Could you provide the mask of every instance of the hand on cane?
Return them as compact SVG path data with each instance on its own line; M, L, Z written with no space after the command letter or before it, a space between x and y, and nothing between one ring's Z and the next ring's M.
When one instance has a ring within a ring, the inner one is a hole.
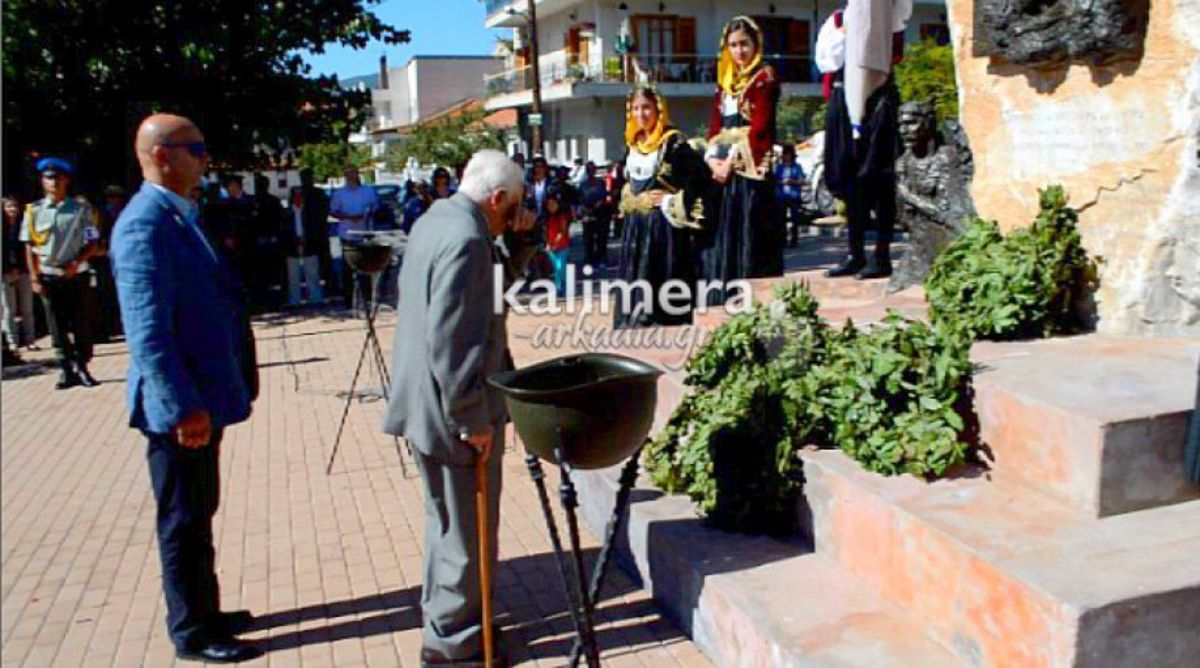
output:
M480 433L468 435L464 440L465 443L478 452L481 459L486 461L490 454L493 438L493 433L490 429Z

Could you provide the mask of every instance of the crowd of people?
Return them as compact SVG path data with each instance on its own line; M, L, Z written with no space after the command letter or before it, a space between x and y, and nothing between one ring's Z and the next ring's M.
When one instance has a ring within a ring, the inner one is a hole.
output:
M67 159L48 157L35 163L42 195L27 203L14 193L3 198L3 348L5 365L22 364L21 350L36 350L39 335L48 331L63 368L60 388L95 384L87 370L93 343L110 341L122 334L117 295L108 257L112 228L128 202L127 190L115 184L102 189L102 198L90 199L73 191L76 167ZM345 169L345 185L329 193L315 184L311 170L300 170L300 184L290 188L284 200L271 193L269 178L255 174L253 195L246 192L241 174L227 173L190 187L187 199L197 207L198 222L207 239L229 262L242 284L249 307L254 313L282 307L329 303L332 298L351 305L353 298L351 271L340 258L340 241L351 230L401 228L398 213L361 179L356 168ZM403 226L407 231L432 199L417 196L405 198ZM449 176L446 171L431 192L438 197L448 196Z

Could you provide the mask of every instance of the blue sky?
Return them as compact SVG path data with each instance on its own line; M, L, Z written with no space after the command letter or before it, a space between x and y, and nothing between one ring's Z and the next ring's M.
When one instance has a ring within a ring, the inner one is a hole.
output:
M369 6L382 20L399 28L412 30L412 40L409 44L388 46L376 42L359 51L334 45L327 48L325 54L309 54L304 58L313 68L313 74L335 74L344 78L377 72L379 56L386 53L390 67L402 65L415 55L489 55L492 51L496 36L506 31L487 31L483 26L485 14L483 4L477 0L385 0L382 4Z

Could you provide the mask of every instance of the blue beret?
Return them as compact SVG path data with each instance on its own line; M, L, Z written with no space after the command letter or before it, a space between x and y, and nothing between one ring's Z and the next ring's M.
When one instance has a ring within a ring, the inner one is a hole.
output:
M36 166L38 172L43 173L47 171L53 171L68 174L74 174L74 168L72 164L64 159L56 157L48 157L40 160Z

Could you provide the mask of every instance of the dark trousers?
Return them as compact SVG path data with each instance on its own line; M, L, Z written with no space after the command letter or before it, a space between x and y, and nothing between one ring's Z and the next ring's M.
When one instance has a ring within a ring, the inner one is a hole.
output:
M42 299L45 306L47 324L57 358L64 366L71 363L84 365L91 361L93 353L92 317L90 275L82 274L67 278L42 274L39 280L43 287Z
M214 567L215 557L212 522L219 501L219 447L223 432L217 430L208 446L197 449L186 449L176 444L171 436L150 434L147 457L153 491L157 506L157 530L169 637L178 648L192 648L208 639L209 624L219 609L219 589Z
M584 219L583 226L585 249L585 263L594 267L600 264L608 264L608 239L610 234L611 216L604 213L595 213Z
M791 245L795 245L798 240L800 226L803 220L802 209L802 204L800 200L781 197L779 203L781 213L786 216L786 229L790 231L787 236Z
M850 255L856 259L865 259L865 230L876 229L875 258L877 262L890 261L890 245L893 238L896 212L895 197L895 174L889 172L872 179L856 178L851 182L849 190L850 199L847 203L848 229Z
M867 101L862 137L852 139L849 116L845 113L843 91L837 87L830 99L826 127L825 164L824 178L833 193L846 201L850 254L857 261L865 258L865 231L869 228L876 229L876 261L890 261L890 249L896 210L894 165L900 149L897 121L899 94L893 81L889 80L871 94Z

